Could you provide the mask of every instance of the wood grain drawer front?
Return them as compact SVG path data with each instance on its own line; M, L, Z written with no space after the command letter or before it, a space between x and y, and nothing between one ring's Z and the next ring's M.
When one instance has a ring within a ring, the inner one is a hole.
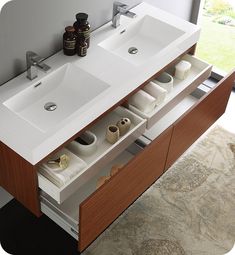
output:
M171 141L166 165L166 169L170 167L188 147L208 129L224 112L226 108L227 104L231 91L235 78L235 71L229 75L222 80L207 94L198 101L198 103L191 108L174 124L173 133Z
M80 215L79 222L79 250L82 251L101 233L133 202L163 173L171 135L172 127L170 127L140 153L132 160L119 172L104 185L89 197L80 205L79 214Z
M187 78L183 80L180 80L174 77L174 66L167 70L174 78L174 86L172 92L168 93L164 101L155 108L152 112L148 113L144 113L139 110L131 105L128 106L129 109L137 114L143 118L147 119L147 129L149 129L167 113L187 96L191 93L204 81L210 76L211 72L212 66L205 62L190 55L186 55L181 59L190 62L192 66L189 74Z
M99 172L106 164L114 159L120 152L124 150L131 144L139 137L143 134L146 128L146 121L138 116L127 109L123 107L117 107L116 109L105 116L101 119L92 127L89 130L95 134L97 138L97 150L91 155L85 156L75 152L76 156L85 162L88 165L81 171L78 174L62 187L59 187L54 184L48 179L41 174L38 175L39 181L39 187L56 201L59 203L63 202L69 197L80 187ZM132 123L130 130L124 135L120 137L118 141L114 144L111 144L106 141L105 136L107 126L115 123L123 117L125 117L130 119Z

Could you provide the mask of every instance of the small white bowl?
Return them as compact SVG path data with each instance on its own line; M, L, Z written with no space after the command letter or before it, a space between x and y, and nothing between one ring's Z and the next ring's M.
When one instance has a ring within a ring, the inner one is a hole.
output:
M160 76L153 80L153 82L157 84L163 88L169 93L172 91L173 87L173 78L169 73L165 72L163 72Z
M89 131L86 131L82 134L68 145L67 148L73 152L75 154L79 156L80 155L88 156L94 153L97 149L97 138L95 134Z

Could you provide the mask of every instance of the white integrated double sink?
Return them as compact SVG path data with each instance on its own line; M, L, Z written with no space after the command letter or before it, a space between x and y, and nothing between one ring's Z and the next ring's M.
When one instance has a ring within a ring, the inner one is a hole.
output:
M32 163L36 163L60 144L83 128L139 86L150 77L196 43L199 37L200 31L198 27L150 5L142 3L131 10L137 14L137 18L132 19L121 16L120 27L116 28L111 27L111 22L94 31L91 36L91 45L85 58L67 57L60 53L54 56L53 61L47 60L52 69L48 74L44 75L32 82L27 79L25 74L21 75L20 81L22 90L15 86L18 82L6 84L0 90L0 96L1 102L0 113L5 115L5 121L0 128L0 139ZM29 133L30 143L26 144L25 140L18 138ZM71 115L74 119L73 126L68 127L68 122L71 121ZM19 127L19 134L15 133L14 125ZM67 133L60 131L65 127L66 122ZM131 52L131 48L136 49Z

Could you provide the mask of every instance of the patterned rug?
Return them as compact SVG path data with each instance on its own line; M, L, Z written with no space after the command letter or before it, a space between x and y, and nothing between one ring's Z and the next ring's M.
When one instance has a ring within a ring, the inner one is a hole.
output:
M235 135L230 133L217 125L202 139L198 142L182 157L118 219L83 253L86 255L221 255L226 253L232 248L235 241Z

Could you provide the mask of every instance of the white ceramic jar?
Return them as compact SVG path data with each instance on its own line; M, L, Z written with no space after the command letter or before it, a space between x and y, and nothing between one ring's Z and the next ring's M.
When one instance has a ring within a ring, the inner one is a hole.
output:
M95 134L89 131L86 131L82 134L68 145L67 148L73 152L75 154L79 156L80 155L88 156L94 153L97 149L97 138Z
M161 87L165 89L169 94L172 91L173 87L173 77L169 74L170 73L164 72L160 74L161 75L152 81L157 84Z
M189 74L191 67L191 63L187 61L183 60L181 60L175 67L175 77L181 80L183 80L187 78Z

